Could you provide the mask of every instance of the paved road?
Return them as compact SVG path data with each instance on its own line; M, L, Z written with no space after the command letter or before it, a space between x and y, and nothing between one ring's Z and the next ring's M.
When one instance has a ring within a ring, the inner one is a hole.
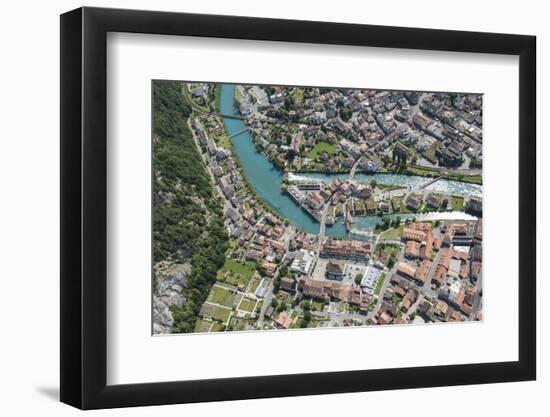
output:
M430 288L431 281L439 263L441 256L442 251L440 249L436 254L427 277L426 281L423 286L422 289L422 293L426 293Z
M475 317L477 313L481 309L482 305L482 298L481 294L482 290L482 276L480 276L477 281L475 286L476 292L474 299L473 308L473 313L472 311L471 319L475 319Z
M427 295L432 296L434 295L430 287L431 281L434 273L437 268L437 265L441 256L441 251L438 251L434 259L429 272L426 280L424 284L420 288L417 284L417 289L419 290L419 294L415 303L411 307L406 315L408 319L412 313L416 312L418 306Z
M320 257L319 256L321 249L322 243L324 239L326 227L326 221L328 210L330 203L326 202L323 207L320 225L320 231L318 237L318 243L316 253L316 257Z
M383 297L386 290L390 282L392 276L396 271L399 260L403 259L404 255L404 250L405 250L404 246L401 246L399 255L396 258L395 264L390 271L387 271L385 278L378 296L377 302L374 309L367 314L367 319L371 319L376 313L380 307L383 301Z
M351 168L349 176L349 180L353 180L354 177L360 161L361 159L361 157L359 157L355 162L352 168Z
M202 153L202 150L198 139L193 128L192 127L191 118L189 118L187 123L192 135L199 154L201 157L214 186L219 194L222 198L224 202L224 210L232 206L231 202L227 199L225 195L222 191L218 184L214 175L211 169L210 162L206 153ZM239 222L242 218L241 214L237 209L237 213L239 217Z
M377 235L377 243L380 242L380 243L389 244L394 244L398 245L402 244L401 240L383 239L382 240L379 236L381 235ZM387 230L392 230L390 229L389 229Z
M270 281L267 288L263 298L263 302L261 307L257 324L260 329L264 328L263 327L265 313L270 305L273 297L274 296L273 291L274 287L273 283L275 279L279 276L280 268L278 268L273 277ZM281 260L281 265L283 265L287 255L288 251L288 243L289 239L285 243L285 254Z
M268 307L269 307L274 294L273 293L273 279L271 279L266 290L261 308L259 314L258 321L257 319L257 324L260 329L263 329L264 319L264 317Z

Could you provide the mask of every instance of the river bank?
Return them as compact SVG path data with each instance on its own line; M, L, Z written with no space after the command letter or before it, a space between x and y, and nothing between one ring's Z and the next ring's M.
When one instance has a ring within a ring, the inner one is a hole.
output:
M446 175L434 169L415 166L408 166L406 170L398 172L396 171L381 169L375 172L358 169L357 168L356 175L362 174L366 176L380 174L400 175L417 177L432 178L442 177L446 180L478 185L482 186L482 178L480 174L465 174L453 173L449 175ZM287 173L293 173L297 175L308 175L315 174L331 176L336 175L349 175L349 170L343 170L339 172L330 172L312 169L310 170L303 170L292 172L287 170Z
M285 173L274 165L269 159L259 152L250 133L246 131L247 127L244 120L223 117L224 126L231 139L232 146L243 173L258 197L271 209L298 229L307 233L316 234L320 232L320 225L311 215L304 210L287 194L282 191ZM413 175L389 173L357 173L354 178L359 182L370 183L373 179L378 183L383 185L415 189L426 183L426 177ZM465 196L474 195L481 195L482 189L480 185L443 179L425 188L431 191ZM223 84L219 88L219 104L220 112L226 114L238 114L235 104L234 97L235 85ZM349 173L332 174L322 173L313 174L309 173L300 174L294 173L288 173L295 180L303 179L305 181L313 180L329 182L337 178L345 179L349 178ZM382 222L381 217L377 216L354 217L353 228L361 230L373 230L377 224ZM340 238L348 237L342 218L338 218L334 225L326 227L326 235L331 237ZM412 214L409 216L419 219L425 214ZM402 219L406 219L405 215L399 214ZM354 238L361 238L358 236L348 236Z

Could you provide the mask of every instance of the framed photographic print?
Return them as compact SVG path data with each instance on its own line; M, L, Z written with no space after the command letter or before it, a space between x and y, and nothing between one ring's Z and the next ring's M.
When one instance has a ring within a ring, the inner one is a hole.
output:
M535 265L535 38L530 36L129 10L82 8L61 15L61 401L85 409L531 380L536 376Z

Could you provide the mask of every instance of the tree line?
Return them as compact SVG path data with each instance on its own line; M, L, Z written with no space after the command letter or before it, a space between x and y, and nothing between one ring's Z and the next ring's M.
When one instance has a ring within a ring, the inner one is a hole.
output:
M184 302L182 306L172 305L171 309L174 321L173 333L193 332L200 309L216 279L216 272L223 266L228 245L228 236L223 223L223 213L220 201L214 193L210 179L196 146L187 122L192 110L183 97L182 90L184 83L173 81L153 81L153 135L159 138L153 142L153 168L154 172L153 193L153 254L154 262L165 260L181 263L189 261L193 270L187 280L184 292Z

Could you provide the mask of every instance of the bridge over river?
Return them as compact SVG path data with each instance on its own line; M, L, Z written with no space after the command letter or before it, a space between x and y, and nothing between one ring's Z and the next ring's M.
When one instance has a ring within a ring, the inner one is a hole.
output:
M418 190L424 189L438 181L443 179L445 177L440 176L426 183L425 183L418 188Z
M281 217L286 219L300 230L308 233L339 238L350 238L343 218L330 225L326 225L326 217L319 222L297 204L288 194L281 192L281 186L283 182L283 172L279 169L257 149L252 137L246 130L247 126L245 122L246 118L237 114L238 110L234 104L234 85L222 84L220 94L220 111L226 131L231 138L235 154L239 160L239 164L258 198L262 201ZM481 195L482 187L478 185L443 179L435 179L412 175L382 173L368 174L358 172L358 161L355 160L353 172L336 174L316 173L288 174L296 181L308 181L331 182L337 179L345 181L352 179L362 183L370 183L373 179L379 184L398 187L400 191L384 191L388 196L394 192L405 194L421 187L423 190L431 184L437 183L436 192L445 194L472 195ZM348 230L352 224L354 229L361 230L373 230L376 224L382 222L379 216L356 217L352 219L348 218ZM448 216L459 218L458 213L444 213ZM402 219L408 217L401 214ZM361 239L357 234L354 238Z
M224 118L234 119L241 120L246 120L246 117L239 115L235 114L221 113L217 113L217 115L219 115Z

